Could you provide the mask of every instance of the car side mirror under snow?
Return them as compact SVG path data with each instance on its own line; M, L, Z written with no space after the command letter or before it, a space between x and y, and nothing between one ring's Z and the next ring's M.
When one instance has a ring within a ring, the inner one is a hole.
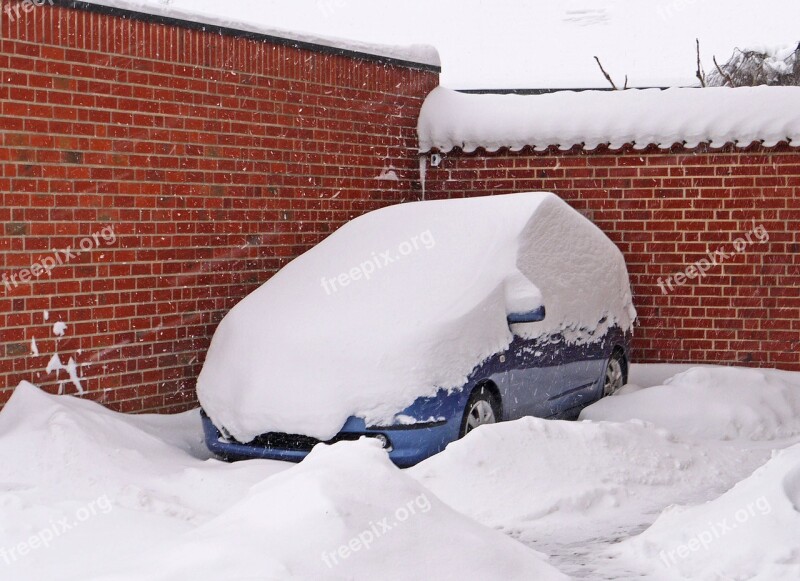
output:
M529 312L517 313L512 313L507 316L507 320L509 325L513 324L539 322L545 320L545 308L543 305Z

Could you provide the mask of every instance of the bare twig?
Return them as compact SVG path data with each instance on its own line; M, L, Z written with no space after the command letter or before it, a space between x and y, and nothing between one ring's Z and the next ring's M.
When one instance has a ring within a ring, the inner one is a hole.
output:
M700 54L700 48L699 39L696 39L697 66L696 75L700 82L702 87L707 87L706 80L706 76L704 71L702 70Z
M628 88L628 77L626 74L625 78L623 90L627 90Z
M603 67L598 57L594 55L594 58L596 61L601 71L614 90L619 90L618 88L610 76Z
M719 65L714 55L713 60L713 61L719 74L723 77L730 86L730 87L734 87L734 83L729 74L725 73Z
M793 76L796 78L800 78L800 42L795 50L793 69Z

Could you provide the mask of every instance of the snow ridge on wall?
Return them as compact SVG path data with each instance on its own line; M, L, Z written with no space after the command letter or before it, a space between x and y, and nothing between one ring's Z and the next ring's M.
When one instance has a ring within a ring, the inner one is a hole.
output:
M438 86L427 98L422 109L418 125L420 152L435 150L447 152L457 147L468 153L480 148L493 152L505 147L517 152L528 145L540 151L556 145L560 150L568 150L577 145L589 150L605 145L616 150L630 143L638 150L654 144L666 150L676 144L691 148L706 143L716 149L731 143L744 148L757 141L771 147L783 141L800 145L800 87L683 88L612 91L569 91L540 95L464 94Z

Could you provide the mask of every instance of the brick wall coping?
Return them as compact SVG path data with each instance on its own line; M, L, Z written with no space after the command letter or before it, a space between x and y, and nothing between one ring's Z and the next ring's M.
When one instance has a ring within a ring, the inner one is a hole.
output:
M434 47L427 45L398 46L375 44L270 28L260 24L229 20L221 17L138 0L47 0L50 4L125 18L174 26L231 36L248 38L328 54L332 54L415 69L440 72L441 64L438 52Z
M554 94L528 95L468 94L438 87L427 98L421 112L418 127L420 153L435 150L446 152L456 148L468 153L480 149L491 152L506 148L516 152L528 146L540 151L555 147L565 152L576 147L589 150L605 147L615 151L628 145L640 151L656 145L659 149L671 149L676 145L689 149L705 144L716 150L730 144L743 149L756 142L769 148L783 142L800 146L800 87L682 88L615 91L566 91Z

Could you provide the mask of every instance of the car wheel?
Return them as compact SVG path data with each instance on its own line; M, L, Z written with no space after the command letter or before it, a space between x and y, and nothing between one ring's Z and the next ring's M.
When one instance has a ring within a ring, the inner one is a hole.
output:
M487 388L482 386L475 389L471 395L467 403L461 425L459 437L462 437L474 429L481 425L495 423L499 421L499 405L496 398Z
M624 355L617 351L612 354L605 371L603 389L603 397L609 396L614 394L627 382L626 365Z

